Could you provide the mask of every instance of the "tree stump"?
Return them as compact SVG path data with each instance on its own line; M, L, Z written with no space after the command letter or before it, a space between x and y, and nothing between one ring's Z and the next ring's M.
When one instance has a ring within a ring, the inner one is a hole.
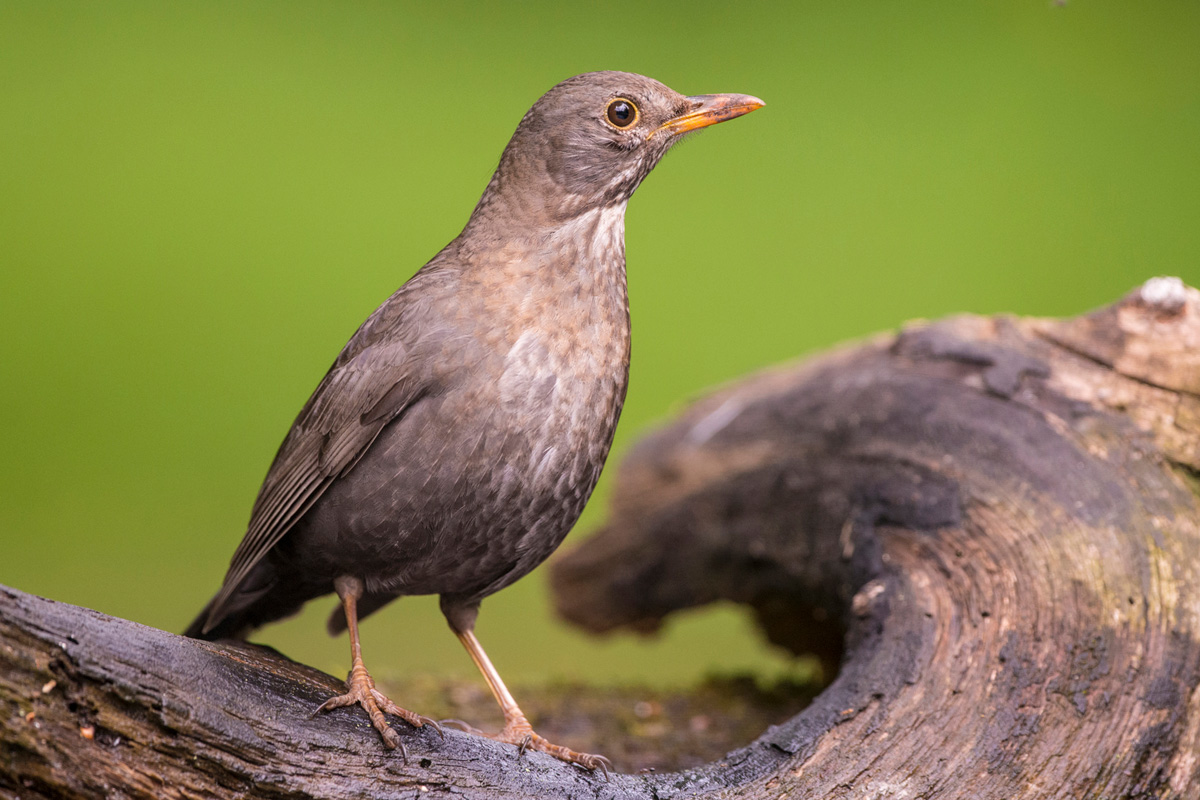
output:
M565 617L592 630L653 630L672 611L723 599L750 605L772 642L839 666L836 679L806 710L704 768L666 774L595 776L544 756L459 733L402 730L409 758L384 751L360 713L310 714L341 682L255 647L199 642L10 590L0 592L0 793L15 797L196 797L381 798L425 796L655 798L724 796L786 798L1200 798L1200 292L1158 278L1109 308L1072 320L962 317L922 324L728 386L694 404L678 421L640 442L620 466L609 525L552 566L557 602Z

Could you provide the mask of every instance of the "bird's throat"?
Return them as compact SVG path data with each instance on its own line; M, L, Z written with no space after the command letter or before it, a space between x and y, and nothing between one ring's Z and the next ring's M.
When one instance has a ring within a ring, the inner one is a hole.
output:
M610 270L618 270L623 274L625 262L624 229L625 201L612 205L590 209L554 227L547 237L545 243L548 253L562 254L562 266L572 271L578 270L596 275Z

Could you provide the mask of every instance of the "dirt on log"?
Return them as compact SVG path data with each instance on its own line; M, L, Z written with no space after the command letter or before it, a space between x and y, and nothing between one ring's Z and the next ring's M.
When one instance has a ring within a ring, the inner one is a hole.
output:
M11 590L0 590L0 795L17 797L292 798L492 797L653 798L695 797L814 798L1200 798L1200 292L1157 278L1112 307L1072 320L961 317L923 325L747 379L696 402L677 422L641 442L621 464L609 525L552 565L557 604L565 617L591 630L653 630L673 611L723 599L750 605L773 642L838 665L837 678L810 706L727 756L695 770L601 777L542 756L454 731L402 731L409 758L384 751L360 713L310 714L341 682L256 647L200 642Z

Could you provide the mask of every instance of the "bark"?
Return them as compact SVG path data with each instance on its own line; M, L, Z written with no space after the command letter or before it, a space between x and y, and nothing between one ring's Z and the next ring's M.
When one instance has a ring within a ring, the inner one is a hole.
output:
M771 640L796 652L816 652L840 671L812 705L724 758L694 770L602 778L542 756L448 730L444 742L431 732L402 731L409 758L384 751L362 715L347 709L312 719L311 710L340 687L340 681L254 647L199 642L11 590L0 590L0 793L23 797L410 797L452 793L464 797L1079 798L1200 798L1200 293L1160 279L1109 308L1072 320L961 317L908 329L739 382L695 403L679 420L640 443L620 466L610 524L553 566L557 603L565 617L592 630L652 630L675 610L724 599L751 605Z

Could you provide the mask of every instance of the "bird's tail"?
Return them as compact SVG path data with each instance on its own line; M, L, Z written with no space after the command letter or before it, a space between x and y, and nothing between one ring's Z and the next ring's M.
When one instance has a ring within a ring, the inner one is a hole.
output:
M211 610L215 598L207 603L199 614L183 632L183 635L190 638L203 639L210 639L204 629L207 623Z
M215 595L204 607L182 634L187 637L211 641L222 639L241 639L255 626L243 618L243 614L226 614L214 621L213 625L209 627L212 612L216 599Z
M266 562L259 562L234 591L227 593L221 591L210 600L183 633L187 637L213 641L221 639L241 639L254 629L268 622L288 616L298 611L307 597L279 591L274 569Z

